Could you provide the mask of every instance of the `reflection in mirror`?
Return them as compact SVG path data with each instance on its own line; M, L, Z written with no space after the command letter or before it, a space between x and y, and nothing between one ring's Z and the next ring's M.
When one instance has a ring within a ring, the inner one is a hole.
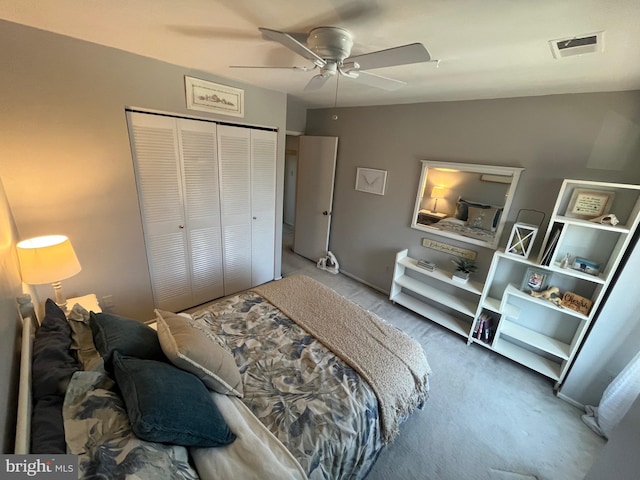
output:
M412 222L412 228L495 249L500 239L522 168L442 162L422 161L422 170Z

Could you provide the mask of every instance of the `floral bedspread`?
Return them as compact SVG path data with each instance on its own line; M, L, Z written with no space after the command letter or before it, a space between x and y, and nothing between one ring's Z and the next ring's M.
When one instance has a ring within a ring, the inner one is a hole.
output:
M68 453L79 455L79 471L78 478L121 480L126 478L145 480L165 479L180 480L195 480L199 478L197 472L190 466L187 448L180 446L150 442L139 439L132 431L123 400L115 383L100 367L94 371L79 371L74 374L67 390L63 410L66 442L68 447Z
M371 388L357 373L271 304L255 293L247 292L216 303L191 314L198 324L216 334L220 342L233 353L242 375L245 395L243 401L253 413L289 450L305 470L310 480L329 479L363 479L377 458L381 445L377 400Z

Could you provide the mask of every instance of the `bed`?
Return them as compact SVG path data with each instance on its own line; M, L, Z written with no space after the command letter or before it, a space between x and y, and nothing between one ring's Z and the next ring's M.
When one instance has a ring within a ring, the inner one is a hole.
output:
M423 226L477 240L490 243L495 241L496 232L504 209L504 207L490 205L479 202L466 200L460 196L457 201L454 214L446 217L434 223L429 219ZM420 220L420 212L418 215L418 223L422 223Z
M80 478L163 478L364 479L383 448L397 437L400 424L428 399L430 368L421 346L401 331L310 278L302 275L288 277L212 303L189 314L157 311L157 331L141 323L106 313L95 314L75 305L68 321L51 300L46 302L46 314L33 342L32 372L22 372L23 381L31 386L31 393L20 395L34 410L21 416L32 424L18 426L23 449L31 445L31 453L72 453L78 455Z

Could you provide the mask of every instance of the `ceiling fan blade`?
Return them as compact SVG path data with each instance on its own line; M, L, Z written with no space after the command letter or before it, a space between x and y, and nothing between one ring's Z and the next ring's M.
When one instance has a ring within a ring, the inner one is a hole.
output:
M319 66L323 66L326 64L325 60L316 54L300 42L287 33L269 29L260 26L259 29L265 38L278 42L303 57L313 62Z
M313 70L318 67L296 66L260 66L238 65L232 65L228 68L245 69L281 69L290 70L301 71L305 72Z
M395 47L348 58L343 62L356 62L359 66L360 70L367 70L393 66L410 64L430 61L431 57L426 48L420 42L406 45Z
M407 85L406 82L374 74L373 73L360 71L357 77L348 77L358 82L373 87L389 91L395 91Z
M314 91L320 89L328 80L332 76L315 75L317 76L312 77L305 87L303 91Z

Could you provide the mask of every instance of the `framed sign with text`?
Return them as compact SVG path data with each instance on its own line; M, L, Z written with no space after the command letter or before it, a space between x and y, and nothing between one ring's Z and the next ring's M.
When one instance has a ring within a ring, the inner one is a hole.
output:
M429 248L445 253L471 260L475 260L477 256L477 252L472 250L466 249L445 243L432 240L427 238L423 238L422 243L423 247Z

